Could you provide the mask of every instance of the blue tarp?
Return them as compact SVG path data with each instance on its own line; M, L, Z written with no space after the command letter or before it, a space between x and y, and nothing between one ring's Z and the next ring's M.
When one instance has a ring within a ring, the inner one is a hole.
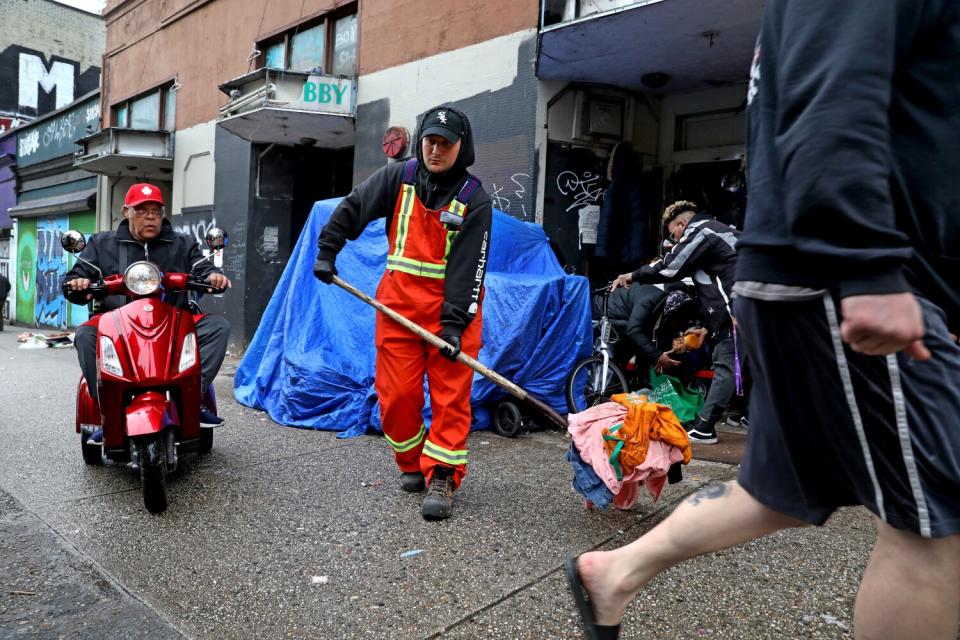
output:
M316 202L235 377L235 398L242 404L267 411L274 421L289 426L341 431L343 437L360 435L369 430L380 431L378 402L373 387L375 371L374 309L337 286L317 282L311 270L317 253L316 239L340 199ZM483 312L483 346L478 360L565 414L564 382L576 361L590 352L592 339L588 281L583 277L566 275L555 258L542 229L495 210ZM385 267L387 248L384 219L372 222L358 240L347 243L336 260L340 276L372 297ZM508 394L485 378L475 375L471 401L474 409L474 429L489 427L489 406ZM429 425L429 404L424 415Z

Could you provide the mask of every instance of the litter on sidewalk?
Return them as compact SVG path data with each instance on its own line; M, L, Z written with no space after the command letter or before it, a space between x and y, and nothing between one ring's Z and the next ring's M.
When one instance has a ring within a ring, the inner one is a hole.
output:
M29 332L24 332L17 335L17 340L20 344L18 348L25 349L56 348L72 348L75 333L69 332L63 332L48 334L47 335Z

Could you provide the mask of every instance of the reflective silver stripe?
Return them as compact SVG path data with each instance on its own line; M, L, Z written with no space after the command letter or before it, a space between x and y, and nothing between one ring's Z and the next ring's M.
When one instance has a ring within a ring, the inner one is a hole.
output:
M895 410L897 428L899 436L903 458L917 510L920 533L922 537L931 537L931 528L928 508L921 486L908 425L904 394L902 389L898 362L896 354L887 355L887 361Z
M724 241L731 249L736 249L737 241L736 235L732 232L717 232L708 228L704 228L701 233L717 237Z
M836 357L847 401L855 426L867 469L874 489L876 503L880 518L886 523L886 517L881 488L878 482L873 462L853 388L851 376L842 341L836 307L830 294L823 297Z
M457 466L467 464L467 450L449 450L442 448L428 440L424 442L423 454L442 462Z
M398 442L392 439L384 431L384 436L392 448L398 453L402 453L410 450L418 446L424 440L425 434L425 425L422 424L417 434L408 440L402 442Z

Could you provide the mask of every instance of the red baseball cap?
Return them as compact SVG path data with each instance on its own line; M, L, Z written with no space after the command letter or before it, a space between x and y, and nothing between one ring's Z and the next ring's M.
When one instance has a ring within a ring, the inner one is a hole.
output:
M146 183L138 183L131 186L128 190L125 197L124 206L129 206L134 207L145 202L155 202L164 205L163 197L159 188L154 185Z

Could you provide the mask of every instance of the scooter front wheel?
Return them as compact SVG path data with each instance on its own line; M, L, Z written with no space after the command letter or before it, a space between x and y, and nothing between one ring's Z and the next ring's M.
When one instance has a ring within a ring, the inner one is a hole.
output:
M162 437L158 435L136 441L139 453L139 463L143 494L144 504L147 510L151 513L157 514L165 511L168 505L167 484L167 458Z

